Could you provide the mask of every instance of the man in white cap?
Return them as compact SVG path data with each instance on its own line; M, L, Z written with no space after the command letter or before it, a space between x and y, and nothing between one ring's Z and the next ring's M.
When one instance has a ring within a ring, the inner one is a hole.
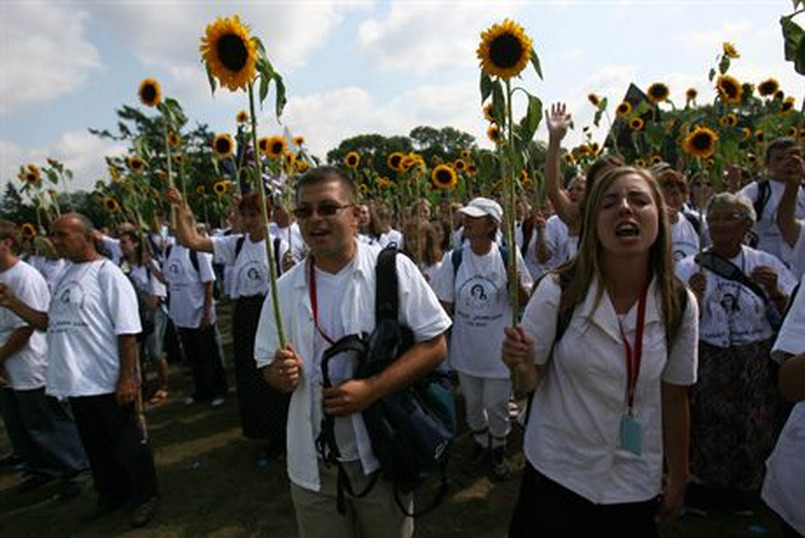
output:
M517 263L520 299L519 304L526 304L532 280L518 249L498 244L495 239L503 219L503 210L497 202L487 198L477 197L459 211L463 214L464 235L468 242L461 247L446 253L442 264L434 276L433 288L445 308L454 318L448 357L451 368L457 371L466 403L466 419L476 441L468 470L477 471L491 459L491 473L497 479L504 479L511 473L506 457L506 438L510 430L508 406L511 391L509 370L502 361L503 328L512 324L512 309L508 286L507 267L510 259Z

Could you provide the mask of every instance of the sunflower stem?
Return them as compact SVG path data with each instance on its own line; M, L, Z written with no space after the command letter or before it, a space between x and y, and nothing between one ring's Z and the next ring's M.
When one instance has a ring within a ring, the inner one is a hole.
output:
M515 181L514 138L513 125L512 100L513 91L509 79L505 79L506 93L505 107L507 116L507 122L508 140L506 144L507 163L502 166L503 174L502 178L505 195L505 202L507 206L504 212L505 238L510 251L508 265L510 303L512 308L512 325L515 329L518 324L519 300L519 281L517 271L517 251L515 243L515 206L516 202Z
M264 244L266 251L268 266L270 290L280 348L284 348L286 343L280 308L276 282L277 278L276 269L271 246L270 231L265 201L266 197L265 188L262 176L262 160L258 152L258 145L253 86L253 82L249 82L247 86L249 99L252 140L255 156L255 165L257 173L257 182L260 195L260 201L259 205L264 229Z

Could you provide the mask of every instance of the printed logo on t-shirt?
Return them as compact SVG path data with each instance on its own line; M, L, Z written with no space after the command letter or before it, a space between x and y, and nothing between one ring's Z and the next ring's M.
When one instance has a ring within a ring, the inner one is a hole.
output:
M81 320L81 311L83 307L85 296L85 292L83 287L79 281L75 280L71 280L61 284L52 299L50 311L48 331L53 332L57 332L66 330L72 327L83 326L87 324Z
M240 294L246 296L265 293L267 284L267 269L264 263L255 260L251 260L242 266L239 271L237 280Z
M470 314L475 315L485 313L493 310L495 306L495 300L497 296L497 289L494 282L484 277L476 276L465 281L460 287L458 291L458 300L465 310L468 310Z
M167 274L168 274L170 279L176 279L180 278L183 274L183 269L182 264L177 261L170 261L166 269Z
M754 321L763 316L765 307L761 299L738 283L722 279L717 279L716 285L705 306L711 322L702 328L702 333L708 337L735 339L742 341L752 340L752 335L760 332L760 328L755 326Z

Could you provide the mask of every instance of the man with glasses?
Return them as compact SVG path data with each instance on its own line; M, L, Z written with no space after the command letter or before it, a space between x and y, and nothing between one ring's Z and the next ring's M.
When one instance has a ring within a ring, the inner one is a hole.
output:
M368 379L352 379L349 370L330 373L346 381L330 388L322 388L321 358L324 352L341 338L374 331L375 319L375 265L380 250L356 240L360 216L354 183L342 171L328 166L309 170L297 183L295 215L310 251L307 260L285 273L278 283L278 297L287 343L281 347L271 297L264 302L256 339L255 356L268 384L292 394L288 419L288 468L300 537L412 536L414 519L404 516L395 502L393 484L380 478L365 497L348 497L344 516L337 510L337 466L327 466L317 454L315 443L324 414L334 417L334 430L342 464L354 491L362 491L379 469L360 413L379 398L399 390L436 367L446 357L445 333L451 322L415 265L402 255L396 257L399 292L399 321L412 329L416 343L385 371ZM401 500L408 511L413 509L413 496L402 494Z

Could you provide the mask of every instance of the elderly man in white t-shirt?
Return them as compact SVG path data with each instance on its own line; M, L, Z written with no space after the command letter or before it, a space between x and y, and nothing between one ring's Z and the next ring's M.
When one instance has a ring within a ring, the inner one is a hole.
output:
M45 371L47 364L47 346L45 334L34 330L32 326L8 309L0 307L0 377L8 388L4 388L4 411L16 415L19 419L26 449L22 454L28 466L28 477L18 487L18 492L25 493L57 478L61 478L59 497L66 500L77 496L83 488L82 474L89 466L72 416L66 402L45 394ZM22 239L16 224L0 220L0 290L8 290L32 308L43 311L49 307L50 295L46 281L37 270L16 256Z
M96 251L93 224L82 214L68 213L56 220L51 227L52 240L57 252L69 262L56 286L47 312L38 310L20 301L10 293L0 294L0 301L37 330L47 330L49 360L46 376L46 392L58 398L68 398L89 460L98 497L97 508L85 516L86 520L96 519L112 512L127 504L131 504L130 523L134 528L147 524L155 514L158 503L156 475L152 451L140 427L134 403L140 389L137 361L137 336L141 331L136 294L132 285L120 268Z

